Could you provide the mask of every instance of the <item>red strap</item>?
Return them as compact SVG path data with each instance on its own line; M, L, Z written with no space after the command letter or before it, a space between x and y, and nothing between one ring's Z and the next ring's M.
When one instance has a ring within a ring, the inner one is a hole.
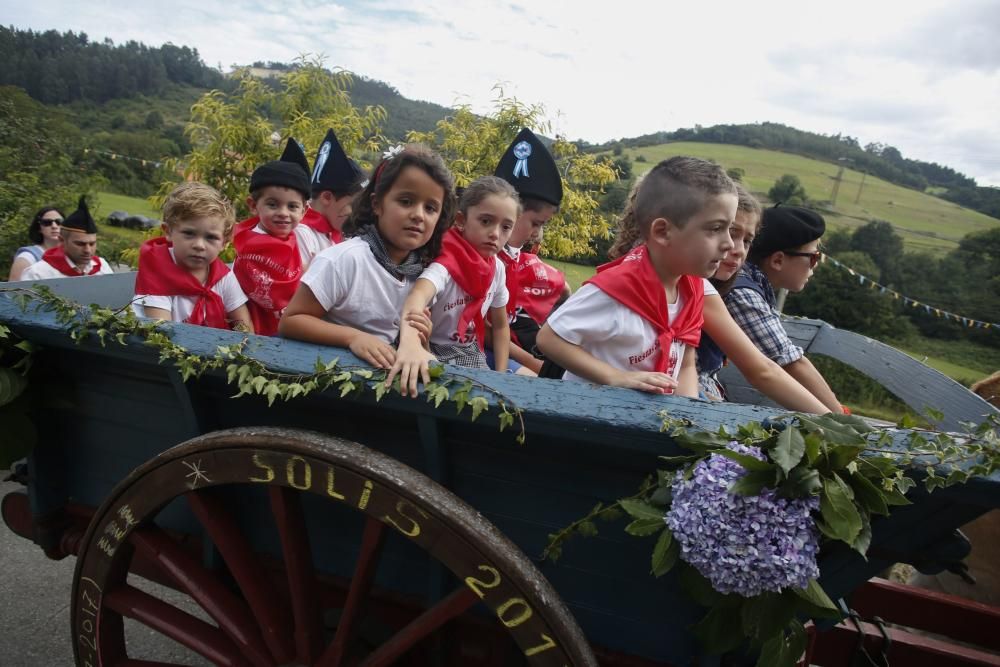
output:
M238 254L232 269L249 300L248 305L255 332L264 335L277 335L279 321L281 313L290 301L296 290L302 273L302 266L295 235L290 233L284 240L266 233L259 233L253 229L259 224L259 217L254 217L237 224L233 243Z
M446 268L459 287L472 297L464 306L459 320L457 332L462 340L470 322L474 323L478 343L481 349L484 347L485 329L482 313L482 307L496 272L496 262L491 258L484 258L461 234L456 228L452 227L443 235L441 254L434 260Z
M197 297L193 311L186 323L223 329L229 329L223 298L212 289L230 270L217 257L209 267L209 274L204 286L190 272L179 266L170 254L170 242L164 237L156 237L143 243L140 249L138 271L135 284L136 295Z
M683 304L673 323L669 324L668 310L664 288L649 258L646 246L642 245L621 258L598 267L598 273L584 283L594 285L650 323L657 333L660 346L655 363L655 370L662 373L667 369L671 344L675 340L697 347L700 341L703 320L704 288L703 278L693 276L681 276L677 286L679 295L683 298Z
M96 256L91 258L93 265L89 271L85 274L81 271L66 257L63 246L61 245L46 250L42 257L42 261L44 261L64 275L70 277L77 277L85 275L94 275L98 273L102 266L101 259Z

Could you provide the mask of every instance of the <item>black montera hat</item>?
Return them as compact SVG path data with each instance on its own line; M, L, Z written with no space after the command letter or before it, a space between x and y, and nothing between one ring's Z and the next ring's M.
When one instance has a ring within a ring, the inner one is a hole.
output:
M347 194L357 189L364 178L364 174L357 163L346 155L333 130L329 129L318 150L312 175L312 190L317 193L328 190L338 194Z
M494 175L502 178L514 186L522 198L526 197L543 200L557 207L560 206L563 194L562 179L552 155L533 132L524 127L519 133L502 157Z
M757 258L763 258L779 251L791 250L811 242L823 236L825 232L825 221L821 215L809 209L795 206L779 205L763 210L761 229L753 241L751 248L752 255Z
M303 170L308 175L311 171L308 160L302 147L294 138L289 137L284 150L278 161L295 163L301 166Z
M300 192L307 200L310 196L309 167L303 151L294 139L290 138L280 160L268 162L256 169L251 176L249 191L253 192L267 186L277 186L286 187Z
M81 195L79 199L78 206L76 210L64 219L60 226L61 228L89 234L95 234L99 231L89 211L86 201L85 196Z

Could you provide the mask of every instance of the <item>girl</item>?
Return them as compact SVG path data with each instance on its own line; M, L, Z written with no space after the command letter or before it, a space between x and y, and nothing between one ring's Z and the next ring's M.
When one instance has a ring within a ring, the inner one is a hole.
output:
M503 263L497 256L508 240L521 211L520 201L515 189L503 179L493 176L477 179L464 190L453 227L445 234L441 255L422 273L404 304L402 317L418 313L433 302L431 317L433 325L429 353L420 344L416 329L402 327L398 354L387 378L387 384L399 373L402 391L416 398L418 376L429 382L428 362L434 360L474 368L489 369L484 351L486 329L484 318L488 312L491 324L492 346L496 370L502 372L507 370L510 340L506 309L509 296Z
M60 225L65 217L60 210L54 207L44 207L36 213L30 225L28 234L33 245L21 247L15 253L15 257L9 273L9 280L13 282L19 280L23 271L34 263L40 261L44 252L62 244L60 233Z
M455 206L453 177L440 157L425 146L412 144L387 151L366 186L357 197L346 230L350 239L320 252L310 265L280 321L280 336L349 349L355 356L378 368L390 369L397 354L392 346L400 332L400 315L405 299L421 272L440 252L443 236L451 222ZM430 336L430 319L427 313L413 313L405 320L425 340Z
M704 297L704 321L702 327L702 341L710 340L721 351L716 372L722 365L722 354L728 357L755 388L787 409L822 414L831 411L775 363L762 354L735 322L718 293ZM721 283L726 290L731 287L733 279L746 257L747 250L760 222L760 205L741 184L736 183L738 200L736 221L730 231L735 245L722 263L729 265L722 274L716 271L716 277L725 278ZM634 206L640 180L631 190L619 223L617 235L608 254L612 260L629 252L641 238L634 220ZM703 367L702 357L704 353L698 348L699 368Z

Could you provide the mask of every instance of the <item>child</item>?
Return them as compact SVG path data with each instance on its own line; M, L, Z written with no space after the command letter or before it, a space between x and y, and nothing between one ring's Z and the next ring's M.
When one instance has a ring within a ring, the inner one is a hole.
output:
M378 368L391 369L397 355L392 345L399 335L400 316L406 296L424 269L440 252L443 235L450 224L455 205L453 177L439 156L423 145L407 145L388 152L359 196L345 231L354 237L321 252L310 265L280 324L280 334L286 337L350 349L355 356ZM430 317L419 312L404 321L417 329L425 340L430 334Z
M677 157L659 163L644 179L635 199L635 218L643 243L621 258L599 268L599 272L551 316L538 334L538 346L546 356L567 370L566 379L634 388L655 393L676 393L693 398L699 395L694 353L700 339L704 296L717 292L705 278L712 275L733 245L728 232L736 213L737 199L733 182L718 165L697 158Z
M363 173L357 163L347 156L332 129L329 129L318 151L311 179L312 198L301 223L294 229L305 267L319 252L343 240L342 228L351 212L352 199L365 185Z
M235 220L232 206L219 192L204 184L189 181L174 188L166 198L163 208L163 236L145 241L140 250L133 309L138 316L217 328L253 332L246 297L233 273L218 257L232 231Z
M558 300L568 296L569 289L563 274L540 260L537 255L524 249L527 244L533 246L541 244L544 226L558 210L563 196L562 179L553 157L533 132L524 127L508 148L497 167L495 174L512 184L519 194L523 208L507 244L498 256L505 264L507 285L510 296L507 309L512 334L511 359L537 373L542 362L534 356L538 328L546 319Z
M238 254L232 269L249 300L248 306L254 329L258 334L273 336L278 333L278 323L284 310L295 292L302 274L303 261L293 232L303 216L310 189L309 174L304 155L295 140L290 138L281 159L264 164L252 173L247 204L253 217L237 224L233 243Z
M113 273L109 264L96 255L97 239L97 227L90 213L84 196L80 196L78 208L63 221L60 227L61 244L46 250L43 254L41 260L27 267L20 276L20 281L100 275Z
M719 295L706 293L702 337L697 353L699 369L703 371L708 367L721 369L726 354L754 387L781 405L791 410L816 413L827 413L828 409L778 366L759 351L732 319ZM735 278L717 281L731 272L735 275L759 227L760 205L739 183L735 183L738 200L736 217L730 231L733 247L720 265L711 282L720 289L727 289ZM632 250L642 238L634 216L636 194L642 181L641 177L630 193L618 227L618 233L608 254L614 259ZM706 391L704 372L699 374L700 391L709 399L724 400L720 387L718 398ZM557 377L558 369L550 369ZM716 386L713 374L712 387Z
M724 302L733 318L765 356L773 360L832 411L842 412L843 408L823 377L805 356L802 349L791 342L782 326L776 307L775 289L783 288L796 293L803 289L820 258L819 241L825 231L825 220L818 214L805 208L779 205L763 211L762 228L750 248L747 259Z
M434 360L474 368L489 368L484 351L485 329L484 317L488 312L492 327L492 346L496 371L506 371L510 343L506 309L508 294L503 263L496 256L508 239L520 212L520 203L514 187L502 179L488 175L474 181L463 192L453 226L445 233L441 255L421 274L403 306L403 317L420 312L432 301L431 318L433 325L429 353L422 348L415 329L408 327L401 328L399 350L386 382L399 373L403 392L416 397L418 373L425 383L429 382L428 361Z

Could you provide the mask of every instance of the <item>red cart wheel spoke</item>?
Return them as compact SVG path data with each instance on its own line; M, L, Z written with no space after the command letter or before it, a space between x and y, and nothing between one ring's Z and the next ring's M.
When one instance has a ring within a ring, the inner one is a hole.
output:
M156 667L158 655L134 655L122 617L133 619L215 664L267 666L291 664L330 667L432 664L444 656L448 665L482 664L491 667L525 664L535 667L596 667L597 663L579 629L547 581L520 550L459 498L413 469L356 443L302 431L258 428L225 431L198 438L167 451L133 471L99 507L81 543L73 587L72 625L77 666ZM144 574L186 593L219 627L202 620L128 584L128 577ZM430 608L422 611L420 579L430 559L434 573L440 564L464 585ZM198 544L199 534L212 542L221 556L217 570L199 560L209 542ZM352 511L365 520L363 532L344 528L358 525ZM338 618L332 638L323 620ZM309 527L323 526L323 532L310 536ZM466 612L476 605L487 614Z
M370 517L366 521L361 546L345 604L339 621L334 639L317 663L317 667L340 667L347 648L354 638L357 619L373 582L385 537L385 523Z
M136 588L126 585L122 585L104 596L104 605L121 616L133 619L167 636L218 665L244 666L249 664L242 656L235 644L219 629Z
M129 540L140 555L160 566L177 584L180 590L185 592L202 607L205 611L233 641L252 664L268 667L272 664L272 657L264 644L251 614L245 603L228 590L216 576L196 561L165 533L154 525L133 531Z
M395 635L362 663L362 667L385 667L394 663L398 658L449 621L463 613L479 601L476 595L466 587L455 591L419 616Z
M290 662L294 656L294 649L289 639L291 635L291 624L283 601L277 594L263 566L255 556L251 546L223 502L207 491L186 493L188 504L220 552L229 570L247 601L271 653L280 664Z

